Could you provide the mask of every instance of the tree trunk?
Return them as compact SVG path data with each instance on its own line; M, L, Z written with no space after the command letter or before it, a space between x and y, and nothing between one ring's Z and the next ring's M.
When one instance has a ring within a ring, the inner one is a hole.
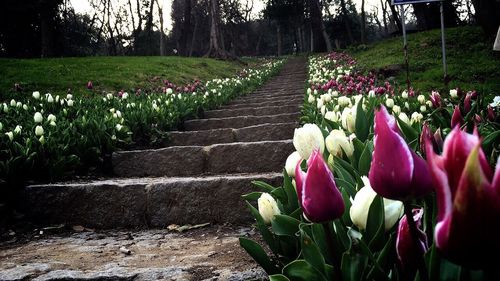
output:
M366 44L366 22L365 5L365 0L362 0L361 5L361 42L362 44Z
M494 35L497 31L500 24L500 3L494 0L472 0L473 5L475 10L475 17L478 22L484 30L486 34L490 35Z
M280 56L282 55L282 38L281 27L280 23L277 23L277 55Z
M164 44L164 24L163 19L164 13L163 15L163 10L160 6L159 1L156 1L159 15L160 25L160 40L159 44L160 52L160 56L164 56L165 55Z
M394 5L391 5L391 0L387 0L389 6L392 14L392 18L395 24L398 29L398 32L402 33L402 26L401 21L399 18L398 13Z
M348 17L347 10L345 2L345 0L341 0L341 7L343 20L344 22L347 35L348 35L349 43L354 43L354 39L350 25Z
M188 56L191 57L193 53L194 49L194 48L198 26L198 17L196 16L194 17L195 21L194 27L193 29L193 33L192 35L190 47Z
M41 45L41 58L50 57L54 56L53 47L53 31L54 33L53 26L54 28L53 20L53 16L54 16L51 12L51 7L42 1L41 3L40 18Z
M313 52L323 52L327 50L325 38L323 35L323 31L322 16L321 9L318 0L309 0L309 5L311 14L310 18L311 22L312 35L313 41Z
M180 45L181 49L179 50L182 55L186 56L189 54L188 47L188 43L191 32L191 0L185 0L184 3L185 3L184 7L183 20L182 30L180 38Z
M387 15L387 2L384 2L384 0L380 0L382 9L383 17L384 30L385 34L388 34L388 30Z
M221 33L219 25L219 7L218 0L209 0L209 12L211 21L210 32L209 51L204 55L207 57L213 57L217 58L226 59L231 58L231 56L227 51L223 49L221 39Z

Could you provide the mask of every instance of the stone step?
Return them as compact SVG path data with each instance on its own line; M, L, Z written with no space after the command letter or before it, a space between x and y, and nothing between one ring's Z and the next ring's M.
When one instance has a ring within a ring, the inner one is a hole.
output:
M283 100L268 102L246 102L234 103L221 106L219 109L227 109L246 108L252 108L270 106L275 106L294 105L301 106L304 102L303 98L293 98L295 99Z
M254 97L248 96L242 97L235 99L229 103L248 102L261 102L276 101L281 100L300 99L304 100L304 96L301 94L302 95L292 94L288 94L284 95L263 95L259 97Z
M294 128L298 127L298 122L290 122L288 123L283 123L265 124L257 125L236 129L228 128L197 131L187 131L183 132L179 131L174 131L169 133L169 146L186 146L209 145L220 143L243 142L279 140L284 140L293 138Z
M286 113L284 114L271 115L255 116L249 116L227 117L221 118L199 119L189 120L184 122L184 129L187 131L192 131L207 130L223 128L241 128L260 124L271 123L281 123L294 122L300 118L300 113Z
M176 146L158 149L127 151L113 153L112 161L114 174L121 177L162 176L190 176L206 174L275 172L281 171L288 155L294 150L292 140L280 140L276 141L244 142L217 144L207 146Z
M278 114L289 113L293 113L300 112L300 106L294 105L284 105L286 106L279 105L281 106L276 106L254 107L250 108L228 109L224 109L212 110L204 112L204 118L220 118L225 117L246 116L257 116Z
M95 281L111 280L115 281L178 280L225 280L229 281L252 280L267 280L265 273L239 245L238 238L243 236L257 241L261 236L251 227L212 225L184 232L170 231L166 229L137 230L89 231L78 232L70 230L61 234L45 234L31 241L19 242L5 246L0 243L0 280L7 281L31 280L44 281L78 280ZM123 247L132 252L128 255L119 251Z
M244 98L249 98L247 99L256 98L271 97L276 96L280 96L284 97L292 95L303 96L304 96L304 92L303 91L299 91L287 89L285 88L286 89L274 90L263 90L265 91L255 92L239 97L239 99Z
M54 224L81 225L87 227L103 229L111 228L160 227L165 227L171 224L182 225L186 224L215 223L248 223L252 221L250 214L241 195L257 190L252 181L261 180L276 186L282 183L282 173L265 173L263 174L238 174L197 177L172 177L111 179L77 183L65 183L42 185L30 185L25 189L22 209L31 220L45 224Z

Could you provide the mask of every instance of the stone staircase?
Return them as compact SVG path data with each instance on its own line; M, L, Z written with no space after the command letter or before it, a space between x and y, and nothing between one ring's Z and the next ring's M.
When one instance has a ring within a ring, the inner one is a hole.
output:
M237 99L218 109L205 112L204 118L185 122L184 131L171 132L170 146L161 149L125 151L114 154L112 160L115 177L87 182L73 182L28 186L25 193L23 212L34 222L45 226L20 235L14 232L12 241L0 242L0 280L31 280L44 281L67 280L205 280L267 280L265 273L238 244L238 237L245 236L259 241L260 235L248 225L253 221L240 195L256 190L251 181L262 180L274 185L280 184L282 177L281 173L287 156L293 151L292 139L303 100L303 87L305 79L305 58L289 59L282 72L254 93ZM180 225L206 223L212 225L177 233L175 229Z
M170 132L170 146L166 148L117 152L113 155L112 160L115 177L87 182L78 182L28 186L25 195L25 211L30 218L38 223L51 224L62 223L103 229L118 228L163 228L170 224L225 223L248 223L252 220L241 195L255 190L251 181L262 180L274 185L279 185L282 179L281 173L287 156L294 150L292 140L294 129L298 124L303 97L303 86L306 78L305 58L289 59L282 72L253 93L236 99L216 110L206 111L202 119L186 120L183 131Z

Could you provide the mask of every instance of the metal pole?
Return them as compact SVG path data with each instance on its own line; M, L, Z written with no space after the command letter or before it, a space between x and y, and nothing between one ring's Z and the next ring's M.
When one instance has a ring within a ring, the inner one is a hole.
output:
M442 50L442 58L444 74L444 79L446 85L447 83L447 76L448 78L447 71L446 57L445 44L445 35L444 22L444 18L443 3L441 0L440 5L440 12L441 26L441 30Z
M407 91L410 92L410 87L409 70L408 53L407 42L406 31L405 20L404 9L404 5L400 5L401 22L402 28L403 37L404 41L404 45L403 47L404 51L404 55L406 71L406 77L407 87Z

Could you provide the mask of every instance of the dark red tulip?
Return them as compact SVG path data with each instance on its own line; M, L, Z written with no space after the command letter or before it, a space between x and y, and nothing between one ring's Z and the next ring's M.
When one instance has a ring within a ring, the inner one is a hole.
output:
M432 191L433 187L429 175L429 170L425 161L413 151L408 146L403 138L402 138L394 117L388 113L385 107L381 106L380 110L376 111L375 116L375 128L374 149L373 156L369 173L369 177L372 188L380 195L386 198L396 200L405 201L422 196Z
M487 117L489 121L494 122L496 117L495 113L493 109L490 105L488 105L487 110L488 112Z
M500 217L500 157L497 162L495 175L493 172L481 148L481 142L476 130L473 134L469 134L455 127L445 140L442 156L435 154L430 143L426 143L427 159L435 187L438 206L437 223L435 227L435 238L436 246L442 253L446 257L453 262L462 265L470 266L475 268L489 266L495 259L490 258L500 253L500 242L497 238L500 234L500 225L497 221Z
M92 90L93 89L93 85L92 81L88 81L87 85L87 89Z
M413 219L417 227L419 244L414 243L413 239L408 222L407 215L403 216L399 222L397 233L396 248L397 255L399 260L405 271L409 272L413 272L417 269L417 265L419 261L421 253L425 253L428 249L427 236L422 230L422 220L424 212L423 208L418 209L413 209Z
M472 96L469 92L467 95L466 93L466 96L464 100L464 113L462 114L466 115L470 112L471 108L471 105L472 101L471 103Z
M308 169L306 174L300 169L300 161L297 165L295 171L297 192L299 197L300 204L305 216L310 221L319 223L333 220L339 218L344 213L345 207L342 196L336 185L333 175L323 158L319 150L314 150L307 162Z

